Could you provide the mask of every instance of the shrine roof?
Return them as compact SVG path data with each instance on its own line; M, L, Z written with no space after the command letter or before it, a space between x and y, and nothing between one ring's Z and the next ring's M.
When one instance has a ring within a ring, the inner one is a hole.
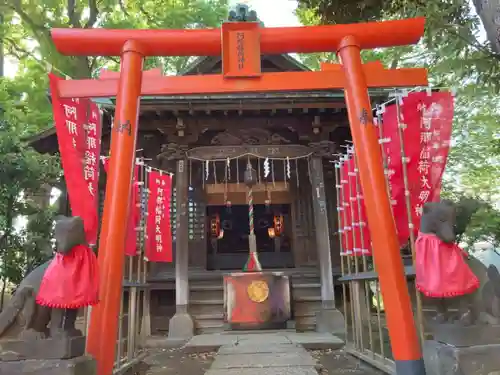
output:
M315 102L321 98L328 101L335 100L343 103L343 93L340 89L335 91L293 92L230 94L185 95L181 96L149 96L141 97L141 113L162 110L179 111L186 110L194 105L201 106L205 109L213 105L223 106L232 104L233 106L243 102L256 104L263 103L279 103L283 106L294 103L300 102L305 104ZM263 55L261 62L263 72L277 72L310 71L310 69L292 56L285 54L281 55ZM179 76L210 74L217 74L222 72L222 58L218 57L202 57L196 58L183 70L178 73ZM55 128L51 127L25 140L36 148L36 144L50 137L55 137ZM110 113L114 111L115 103L115 98L100 98L94 100ZM50 91L47 96L50 98Z

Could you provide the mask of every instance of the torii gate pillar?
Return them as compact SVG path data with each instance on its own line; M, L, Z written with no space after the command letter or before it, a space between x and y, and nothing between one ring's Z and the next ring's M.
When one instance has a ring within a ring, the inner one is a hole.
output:
M127 218L130 212L130 201L138 128L138 120L144 56L140 45L133 41L127 41L123 47L123 52L121 56L121 71L119 81L114 122L112 130L110 150L110 163L105 198L103 217L103 225L101 230L99 248L100 286L100 303L92 309L87 345L87 350L97 359L98 375L111 374L115 359L115 348L119 323L119 307L121 303L123 272L125 258L123 248L127 232Z

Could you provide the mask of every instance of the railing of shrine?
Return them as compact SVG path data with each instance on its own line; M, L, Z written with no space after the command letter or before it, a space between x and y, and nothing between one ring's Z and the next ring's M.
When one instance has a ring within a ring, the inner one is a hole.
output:
M380 290L379 280L371 258L366 256L360 256L344 255L342 259L342 277L338 280L342 283L343 301L343 312L346 319L346 348L353 355L389 374L395 373L394 364L388 331L386 323L383 299ZM423 327L423 312L420 307L414 282L414 270L410 259L405 259L405 271L407 278L408 286L413 306L413 311L418 331L422 340L425 335Z
M124 286L122 290L122 301L119 316L118 315L119 326L116 344L116 356L113 374L122 374L142 360L146 354L143 343L150 334L150 329L149 291L146 285L147 268L148 264L141 255L132 257L128 257L125 267L125 275ZM90 309L85 312L85 329L87 330L90 317Z

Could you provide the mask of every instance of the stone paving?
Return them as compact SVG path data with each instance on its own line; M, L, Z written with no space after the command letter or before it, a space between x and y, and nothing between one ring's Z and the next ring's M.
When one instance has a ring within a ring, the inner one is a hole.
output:
M306 349L337 349L343 346L343 341L332 335L313 333L297 333L293 331L279 331L281 332L257 333L227 333L195 336L184 348L192 352L201 351L218 350L215 360L205 375L318 375L316 368L317 362Z

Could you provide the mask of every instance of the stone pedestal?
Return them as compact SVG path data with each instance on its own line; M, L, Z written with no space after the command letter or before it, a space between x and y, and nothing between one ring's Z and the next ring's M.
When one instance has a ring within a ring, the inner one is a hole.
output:
M194 323L192 318L187 309L187 305L177 305L175 315L170 319L169 324L169 331L168 336L169 340L186 341L193 337L194 333Z
M424 347L424 354L426 369L426 375L496 375L500 374L500 345L482 345L462 347L457 347L435 341L426 341Z
M83 335L78 337L52 338L37 340L6 340L0 342L0 359L2 362L9 361L18 361L30 359L38 360L39 359L47 360L58 359L68 359L83 356L85 352L86 339Z
M340 311L330 304L323 303L322 309L315 314L316 320L316 332L321 333L329 333L341 336L343 336L346 334L345 329L345 323L343 314Z
M87 356L83 356L70 359L35 359L16 361L0 362L0 374L3 375L28 374L33 375L96 375L97 373L95 360Z
M36 340L20 340L14 339L10 340L0 341L0 375L28 374L35 375L96 375L96 365L93 359L84 355L85 351L86 338L82 336L77 337L69 337L51 338Z
M479 326L462 327L451 324L444 324L442 325L436 325L433 329L433 340L426 341L424 345L424 355L426 366L427 375L500 375L500 326L483 325Z
M482 345L500 345L500 325L476 325L464 327L458 326L454 324L441 324L433 326L432 331L433 339L439 342L446 343L453 346L460 347L464 347Z

